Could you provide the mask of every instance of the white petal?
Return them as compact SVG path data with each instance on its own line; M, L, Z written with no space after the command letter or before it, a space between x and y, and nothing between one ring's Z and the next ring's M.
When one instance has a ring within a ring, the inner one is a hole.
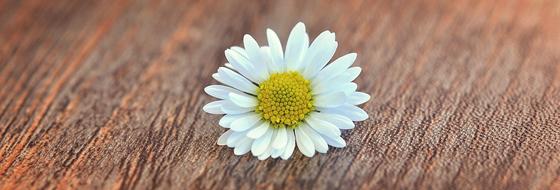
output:
M263 79L258 76L254 71L253 65L246 56L244 56L237 51L227 49L229 50L225 50L225 54L226 58L230 63L233 68L247 78L252 81L257 83L262 81Z
M306 117L305 123L306 123L312 128L316 131L323 135L330 136L337 136L341 135L341 131L334 125L330 123L323 120L322 120L313 113L312 114L311 113L307 119Z
M275 137L272 145L274 149L282 149L286 146L288 138L287 136L287 132L285 127L281 127L277 129L276 139Z
M224 66L230 69L235 70L232 64L228 63L225 63Z
M313 79L312 84L312 85L316 85L318 82L327 80L335 77L341 74L345 71L352 65L358 55L355 53L349 53L337 59L330 64L328 65L320 71L318 75Z
M344 104L344 105L338 107L332 108L319 108L320 112L333 113L345 116L349 118L353 121L362 121L368 118L368 116L366 112L360 108L356 106L348 104Z
M252 94L256 94L256 90L258 87L256 86L248 80L240 75L229 69L224 67L220 67L218 70L218 75L213 75L214 78L220 82L227 85L245 92Z
M286 70L286 66L283 62L279 63L276 63L272 60L273 58L270 51L272 50L268 47L264 47L260 49L264 50L263 51L263 55L265 58L268 68L269 74L279 73L287 71Z
M254 128L247 133L247 137L254 139L260 138L263 135L269 130L271 130L270 124L267 122L262 122L260 125Z
M304 70L303 75L307 78L313 78L328 62L333 56L338 44L335 40L334 33L328 31L324 31L315 39L309 48L302 62Z
M269 74L267 68L266 64L263 62L265 61L262 56L261 48L256 41L252 36L246 34L243 39L245 49L249 58L249 59L253 64L252 63L253 67L254 70L252 71L255 75L259 76L260 79L265 80L266 80Z
M326 46L332 43L335 43L334 34L329 31L324 31L318 35L313 41L307 50L306 55L305 53L304 60L309 64L315 64L309 62L315 55L317 53L324 49L325 47Z
M327 136L323 136L325 141L330 145L334 147L341 148L345 147L346 146L346 142L339 136L333 136L335 137Z
M361 71L361 68L359 67L352 67L347 70L340 76L338 77L342 78L339 80L346 81L352 81L356 79L359 75Z
M320 119L328 122L334 125L340 129L350 129L354 128L354 124L351 119L348 118L344 116L336 114L324 113L316 113L315 115Z
M223 100L220 100L218 101L211 102L207 104L203 107L203 109L204 111L211 114L225 114L225 113L222 109L223 104L227 101Z
M245 154L250 151L253 140L249 138L245 138L239 142L235 147L234 150L234 154L237 155L241 155Z
M262 154L258 155L258 159L260 160L264 160L268 158L268 156L269 158L272 152L272 149L270 145Z
M260 121L261 117L259 114L253 113L255 114L250 114L244 117L242 117L236 120L231 123L230 128L235 131L244 131L253 127Z
M266 65L269 74L270 73L277 73L281 70L280 69L277 65L273 63L270 53L270 48L266 46L264 46L259 49L261 49L262 59L263 57L263 61L262 63Z
M328 150L328 146L327 142L323 139L323 137L311 128L306 124L300 126L306 133L309 136L313 143L316 151L320 153L326 153Z
M289 36L286 47L285 57L284 57L288 70L298 70L300 63L304 56L308 48L309 44L309 40L305 29L305 25L299 21L294 27L290 33Z
M359 67L351 67L335 77L329 80L332 81L336 81L344 83L350 82L357 78L361 71L361 68Z
M271 155L272 158L278 158L284 151L283 147L282 149L274 149L273 147Z
M225 128L230 128L231 123L236 120L240 118L244 117L250 114L254 114L250 112L251 113L237 114L227 114L220 119L219 121L219 125Z
M302 154L308 157L312 157L315 153L315 150L314 145L309 136L299 127L295 128L296 143L298 148Z
M274 134L274 130L268 130L263 136L255 140L251 148L251 151L254 156L257 156L263 153L270 147L272 138Z
M330 108L331 107L337 107L345 103L346 101L346 94L343 92L332 92L334 93L323 94L317 95L315 98L315 106L318 107Z
M325 45L324 49L319 52L311 59L310 60L309 64L306 68L304 75L307 78L314 78L332 57L338 45L336 42L331 44Z
M353 92L355 92L357 89L357 84L352 82L348 82L350 83L346 83L342 85L341 86L339 90L343 92L348 96Z
M262 59L260 49L260 47L257 42L251 35L245 34L243 38L243 43L249 59L253 64L254 65L257 63L261 63Z
M287 144L284 150L284 151L281 156L282 159L286 160L290 158L295 148L295 144L296 139L295 138L294 129L290 128L288 128L287 131Z
M211 85L204 88L204 91L211 96L221 99L228 99L229 97L228 95L229 93L244 94L244 93L238 90L227 86L219 85Z
M353 67L349 69L348 69L342 73L336 76L326 80L313 79L312 84L313 95L314 94L319 94L327 92L330 92L337 89L338 87L342 85L346 85L350 83L358 76L361 71L361 68L357 67Z
M237 105L241 107L250 108L254 108L258 103L256 97L244 94L242 94L230 93L229 96L230 100Z
M272 62L275 66L281 70L278 71L285 71L284 57L283 50L281 43L276 33L272 30L267 28L266 32L267 36L268 44L270 48L269 51Z
M228 100L229 101L223 100L224 101L222 104L221 109L224 113L229 114L240 114L250 112L254 110L254 108L247 108L241 107Z
M232 132L227 139L226 143L228 147L235 147L236 144L240 142L238 141L241 140L245 139L246 131L242 132L236 132L232 130L229 131L233 131Z
M229 49L231 49L235 51L239 54L245 57L246 58L248 58L248 56L244 48L238 46L234 46Z
M257 156L258 160L262 160L260 161L265 160L269 157L269 154L261 154L263 155L259 155L258 158Z
M345 92L345 94L348 94L355 91L357 89L357 85L354 83L345 81L337 80L337 78L336 78L321 82L318 85L312 86L312 91L313 95L317 95L322 94L335 92L340 91Z
M367 94L362 92L354 92L349 95L351 96L348 96L348 102L353 105L357 105L362 104L366 102L370 99L370 95Z
M227 131L220 136L217 141L217 144L220 145L226 145L227 143L227 141L229 137L233 132L232 130L229 130Z

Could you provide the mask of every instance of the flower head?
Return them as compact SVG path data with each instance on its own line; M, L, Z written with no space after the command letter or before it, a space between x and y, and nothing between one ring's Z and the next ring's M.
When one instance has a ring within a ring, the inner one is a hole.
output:
M217 144L232 147L236 155L242 155L250 152L262 160L269 157L287 159L292 155L296 146L304 156L312 157L317 152L326 154L329 145L338 148L346 147L346 142L340 137L342 129L354 129L354 121L361 121L368 118L367 113L357 106L369 100L370 96L362 92L357 92L357 85L352 82L361 72L360 67L350 67L356 59L356 53L349 53L327 64L334 54L338 44L335 40L335 34L329 31L323 31L310 45L304 23L297 23L290 33L284 53L280 40L274 31L267 29L268 46L261 46L249 35L245 35L243 40L244 48L234 46L224 52L228 63L211 76L225 85L210 85L204 89L206 93L219 99L204 106L203 110L212 114L226 114L219 120L219 125L229 130L219 137Z

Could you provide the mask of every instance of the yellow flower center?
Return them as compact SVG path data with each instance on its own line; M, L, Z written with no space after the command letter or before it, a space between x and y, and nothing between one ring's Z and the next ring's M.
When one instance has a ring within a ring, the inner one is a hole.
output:
M273 127L296 127L306 116L310 112L314 110L313 101L313 97L311 91L310 82L297 72L285 72L283 73L270 74L270 78L260 84L257 93L258 104L256 108L256 112L262 115L263 118L271 123Z

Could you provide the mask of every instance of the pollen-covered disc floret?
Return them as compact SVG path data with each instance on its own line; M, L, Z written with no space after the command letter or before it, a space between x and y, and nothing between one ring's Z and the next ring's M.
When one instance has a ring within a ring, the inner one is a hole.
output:
M313 97L311 91L310 82L297 72L286 72L282 73L271 74L269 78L260 84L257 93L258 104L256 108L256 112L262 115L264 119L270 122L273 127L296 127L298 123L302 122L308 113L314 110L313 103Z

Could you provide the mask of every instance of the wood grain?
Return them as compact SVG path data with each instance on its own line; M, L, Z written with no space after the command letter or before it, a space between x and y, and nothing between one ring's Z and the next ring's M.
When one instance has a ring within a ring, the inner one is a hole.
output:
M61 0L51 1L29 0L0 0L0 185L3 189L282 189L560 189L560 1L551 0L489 1L480 0L430 1L238 1ZM305 22L312 37L327 29L336 32L339 45L336 57L352 51L358 53L356 64L364 69L357 81L360 90L371 94L373 98L363 106L371 117L343 135L349 145L343 149L331 149L329 153L307 158L298 153L289 161L275 160L259 161L250 156L235 157L232 150L214 143L224 130L217 125L219 117L202 112L201 107L213 99L201 92L204 86L216 83L210 76L225 60L223 51L230 46L240 44L244 33L250 33L260 42L265 42L265 28L271 27L285 40L290 29L298 21Z

